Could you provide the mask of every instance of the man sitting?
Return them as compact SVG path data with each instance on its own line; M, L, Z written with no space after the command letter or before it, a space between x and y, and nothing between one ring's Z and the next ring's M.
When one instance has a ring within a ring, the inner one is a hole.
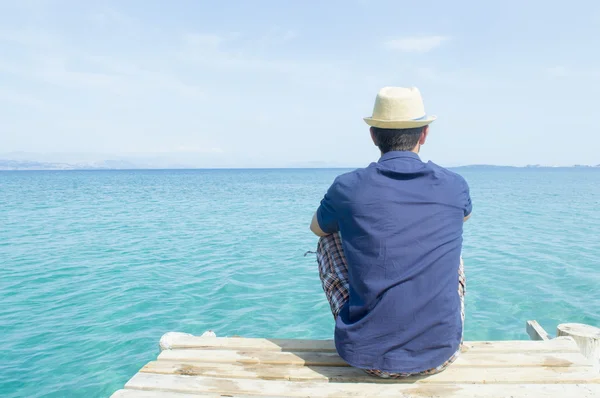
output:
M472 208L468 185L462 177L433 163L421 161L418 153L428 137L430 124L436 117L426 115L419 90L415 88L385 87L378 93L372 116L364 119L370 127L371 138L381 152L379 162L337 177L323 198L311 224L311 230L320 237L317 250L320 277L335 320L335 341L338 354L351 366L364 369L371 375L390 378L432 374L442 371L458 357L463 336L465 280L461 258L463 223L469 218Z

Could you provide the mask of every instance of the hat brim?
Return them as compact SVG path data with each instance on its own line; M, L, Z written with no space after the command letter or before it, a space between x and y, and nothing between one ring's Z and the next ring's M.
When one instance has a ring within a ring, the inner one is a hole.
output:
M436 120L436 116L428 116L422 119L416 120L409 120L395 121L374 119L370 117L365 117L364 120L369 126L380 128L392 129L415 128L422 127L428 125Z

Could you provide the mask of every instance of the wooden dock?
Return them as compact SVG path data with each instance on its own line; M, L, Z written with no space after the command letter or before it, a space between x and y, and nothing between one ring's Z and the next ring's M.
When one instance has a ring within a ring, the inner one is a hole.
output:
M432 376L389 381L369 376L360 370L349 367L337 354L332 341L201 337L175 333L161 340L163 350L156 360L147 364L120 390L113 394L111 398L150 398L161 397L182 398L215 397L417 397L469 398L522 397L540 398L549 397L600 398L600 374L595 366L582 355L575 341L570 337L559 337L551 340L519 341L465 342L462 356L444 372Z

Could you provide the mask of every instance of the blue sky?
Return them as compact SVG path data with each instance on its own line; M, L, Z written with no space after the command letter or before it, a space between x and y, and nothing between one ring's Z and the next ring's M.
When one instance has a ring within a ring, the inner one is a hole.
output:
M363 0L323 1L69 1L0 1L0 152L22 151L35 152L124 154L167 153L175 157L203 159L208 164L235 166L282 166L321 161L331 165L362 166L379 157L361 117L370 115L377 90L387 85L418 86L423 94L427 111L438 116L421 156L443 165L483 163L519 165L534 163L563 165L600 163L600 131L596 122L600 93L600 3L593 1L390 1Z

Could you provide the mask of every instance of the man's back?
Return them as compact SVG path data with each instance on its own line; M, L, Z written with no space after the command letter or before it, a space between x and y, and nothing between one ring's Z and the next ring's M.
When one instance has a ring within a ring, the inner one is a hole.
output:
M458 271L461 252L463 219L471 210L468 186L462 177L431 163L423 163L415 153L407 151L394 151L385 153L377 164L338 177L323 200L317 212L318 223L325 233L340 232L348 265L349 283L349 300L342 308L336 320L335 340L338 352L351 365L362 368L393 372L415 373L440 366L458 350L462 336L461 304L458 293Z

